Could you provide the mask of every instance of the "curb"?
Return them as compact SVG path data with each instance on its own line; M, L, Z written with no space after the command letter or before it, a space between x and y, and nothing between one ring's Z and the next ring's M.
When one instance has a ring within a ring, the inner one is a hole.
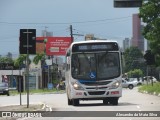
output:
M160 97L160 92L159 94L155 92L151 93L150 93L147 91L138 91L141 93L152 95Z

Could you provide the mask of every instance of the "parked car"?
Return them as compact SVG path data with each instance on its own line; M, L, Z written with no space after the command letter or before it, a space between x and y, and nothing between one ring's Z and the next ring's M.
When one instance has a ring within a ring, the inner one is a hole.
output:
M138 78L129 78L129 82L134 82L138 85L142 85L143 83L142 78L136 79Z
M158 82L156 78L153 76L146 76L142 78L145 80L143 81L147 81L148 79L148 82L152 82L153 79L153 83L154 83Z
M137 87L137 83L135 82L128 81L124 79L122 79L122 87L125 88L133 89L136 85Z
M8 83L0 83L0 95L9 95L7 96L11 95L9 93Z

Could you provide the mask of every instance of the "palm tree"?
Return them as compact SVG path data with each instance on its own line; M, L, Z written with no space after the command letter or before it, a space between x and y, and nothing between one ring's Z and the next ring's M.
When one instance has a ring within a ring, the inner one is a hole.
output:
M37 65L38 63L44 59L45 55L43 52L42 54L38 54L34 57L33 62L34 63Z
M45 58L45 54L43 53L39 54L35 54L37 55L33 58L33 63L37 65L40 61L41 63L41 67L44 63ZM43 88L47 87L45 85L46 81L45 83L46 79L44 73L45 75L44 70L42 67L42 74L41 74L43 78L42 81L42 88Z

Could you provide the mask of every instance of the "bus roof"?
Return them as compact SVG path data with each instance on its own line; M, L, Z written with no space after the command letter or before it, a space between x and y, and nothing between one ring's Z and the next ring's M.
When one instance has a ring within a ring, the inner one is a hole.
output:
M71 47L75 44L88 43L93 43L98 42L96 43L101 42L114 42L118 44L118 42L114 40L110 40L106 39L108 40L92 40L80 41L74 42L69 46Z
M108 39L106 40L88 40L84 41L86 40L82 41L79 41L71 43L70 47L68 48L66 52L67 52L71 49L74 44L78 44L89 43L100 43L103 42L101 43L107 42L105 43L109 42L108 43L114 42L112 43L117 43L118 47L119 47L119 45L117 41L115 40L113 40L109 39L111 40Z
M90 40L82 41L74 42L71 44L80 43L87 43L100 42L114 42L119 43L115 40L113 40L109 39L111 40L108 39L106 40Z

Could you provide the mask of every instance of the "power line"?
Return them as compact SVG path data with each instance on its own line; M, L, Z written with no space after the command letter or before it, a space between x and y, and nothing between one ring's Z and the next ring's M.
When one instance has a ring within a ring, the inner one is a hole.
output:
M128 17L123 17L113 18L109 18L97 20L84 21L80 21L68 22L64 22L58 23L54 22L50 23L36 23L32 22L34 23L30 23L28 22L24 23L16 22L18 23L14 22L2 22L4 21L0 22L2 24L72 24L77 23L75 24L89 23L102 22L106 21L117 20L124 19L132 17L133 16L126 16Z

